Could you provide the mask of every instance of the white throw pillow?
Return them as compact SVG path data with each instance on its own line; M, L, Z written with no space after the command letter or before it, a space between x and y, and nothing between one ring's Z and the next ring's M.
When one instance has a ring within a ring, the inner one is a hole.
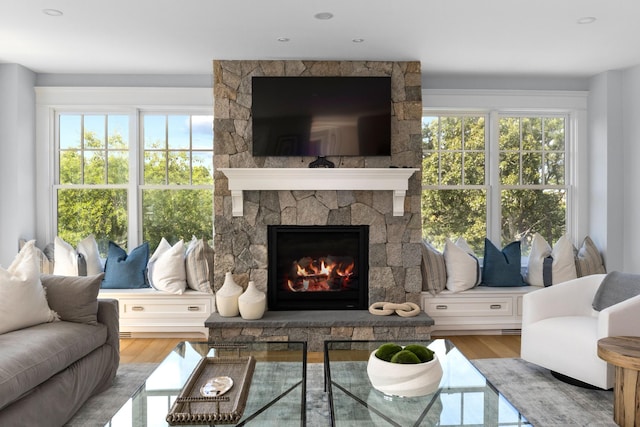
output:
M467 244L463 237L459 237L455 244L449 239L446 240L445 247L443 252L445 261L447 276L446 288L453 292L459 292L473 288L480 283L481 277L478 259L475 256Z
M68 243L56 235L54 242L54 267L53 274L63 276L94 275L102 273L104 269L100 258L98 246L95 238L92 234L87 237L78 243L78 247L77 251Z
M41 249L34 245L34 249L36 253L36 257L38 261L40 273L45 274L53 274L54 264L54 243L49 243L42 249ZM27 240L19 239L19 250L21 250L27 242Z
M532 241L531 250L529 257L526 281L529 285L542 287L545 286L544 275L544 262L545 258L551 257L551 284L555 284L570 280L577 278L574 256L574 247L567 235L562 236L556 243L552 249L543 237L539 233L535 233Z
M78 254L74 248L60 237L56 236L54 240L54 267L53 274L61 276L78 276Z
M100 256L98 245L94 235L92 234L79 242L77 246L77 252L84 256L86 262L87 276L93 276L102 273L104 269Z
M40 275L36 252L34 247L35 241L31 240L24 246L7 269L0 268L0 334L56 320L58 315L49 308L46 297L45 290L40 281Z
M186 275L184 255L184 243L182 239L172 247L163 237L160 243L148 263L148 276L150 285L157 290L177 294L182 294L186 289Z

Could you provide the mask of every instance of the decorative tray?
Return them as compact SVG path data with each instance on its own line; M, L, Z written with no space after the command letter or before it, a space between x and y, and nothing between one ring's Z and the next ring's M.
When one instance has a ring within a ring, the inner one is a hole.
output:
M244 411L255 365L255 360L253 356L244 357L205 357L199 362L172 406L166 418L169 425L218 424L235 424L241 419Z

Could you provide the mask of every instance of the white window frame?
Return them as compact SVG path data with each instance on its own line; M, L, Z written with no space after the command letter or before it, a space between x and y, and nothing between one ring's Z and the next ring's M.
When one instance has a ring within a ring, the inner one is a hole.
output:
M124 114L129 115L130 142L128 198L128 206L135 206L135 213L129 208L128 247L135 247L142 243L141 216L141 194L143 186L142 179L140 116L142 112L156 112L168 114L213 115L213 96L211 88L115 88L111 87L81 88L37 87L36 92L36 212L36 240L46 243L53 241L56 234L57 224L56 199L58 184L58 167L56 158L58 154L57 113L108 114ZM171 185L161 187L170 190ZM117 186L105 186L113 189Z
M566 116L566 169L565 173L567 196L566 231L577 246L588 230L588 196L586 183L588 179L587 146L587 92L579 91L536 91L448 90L426 89L422 91L423 101L423 116L434 116L447 114L474 115L486 115L487 155L485 173L485 186L487 193L487 237L496 244L500 245L500 216L500 195L501 187L498 174L493 172L498 168L498 134L492 130L498 129L499 117L512 115L541 116L553 114ZM433 189L437 186L424 186L425 189Z

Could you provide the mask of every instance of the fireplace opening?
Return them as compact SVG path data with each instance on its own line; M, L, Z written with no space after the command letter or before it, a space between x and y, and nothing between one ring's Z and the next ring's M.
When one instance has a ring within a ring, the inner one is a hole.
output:
M267 288L268 306L269 310L330 309L368 309L368 268L369 230L368 225L356 226L308 226L274 225L268 227L268 283Z

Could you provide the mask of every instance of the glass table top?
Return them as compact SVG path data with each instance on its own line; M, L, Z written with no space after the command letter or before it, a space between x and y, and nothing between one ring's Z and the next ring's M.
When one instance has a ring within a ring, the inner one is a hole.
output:
M305 342L253 342L239 343L241 348L231 346L227 343L217 345L204 342L182 342L164 359L135 393L112 418L106 427L137 427L168 426L166 418L174 402L197 365L203 357L237 357L252 355L256 361L246 406L242 417L236 426L250 425L263 426L304 426L306 422L306 362L307 355Z
M433 393L418 397L406 397L388 396L373 387L366 372L369 355L386 341L325 341L325 387L329 394L331 425L349 427L364 426L532 426L487 380L449 340L431 340L394 341L401 345L416 343L425 345L436 353L441 362L443 373L439 388Z

